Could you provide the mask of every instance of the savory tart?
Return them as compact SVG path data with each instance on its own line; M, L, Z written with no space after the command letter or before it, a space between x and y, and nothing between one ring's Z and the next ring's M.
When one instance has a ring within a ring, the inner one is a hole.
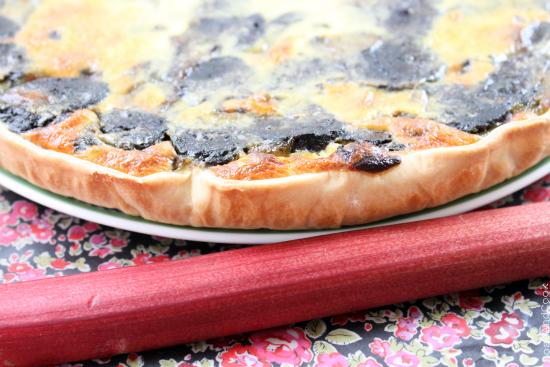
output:
M543 0L388 0L263 0L47 0L39 2L0 0L0 166L50 191L156 221L203 227L295 229L353 225L439 205L491 186L521 172L550 155L550 80L548 74L550 46L550 14Z

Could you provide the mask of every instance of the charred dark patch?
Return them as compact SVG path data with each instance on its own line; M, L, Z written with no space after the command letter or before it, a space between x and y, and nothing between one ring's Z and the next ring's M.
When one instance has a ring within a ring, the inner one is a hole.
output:
M391 31L405 34L407 36L425 34L430 28L436 12L429 0L393 0L389 1L383 1L383 6L387 6L389 10L389 15L383 24Z
M456 85L443 87L438 92L435 97L443 107L439 112L439 120L464 131L472 133L482 133L505 121L513 110L527 107L535 103L537 96L540 92L542 79L548 68L548 61L541 57L526 54L524 55L515 55L499 65L498 69L490 75L484 83L477 87L468 87Z
M401 163L401 159L396 156L392 156L383 151L378 148L366 148L364 145L353 143L341 147L338 149L336 154L347 164L349 164L352 168L363 171L375 173L384 171Z
M380 41L371 47L363 51L361 55L362 59L357 67L359 75L368 83L377 87L381 87L396 90L412 88L419 84L427 82L433 82L439 79L442 69L441 65L437 63L434 57L425 50L422 49L413 42L409 40L402 41Z
M540 44L550 41L550 22L538 22L524 28L521 33L520 39L522 46L527 48L531 48Z
M0 17L0 39L3 38L7 38L12 37L16 34L19 29L19 27L16 23L5 17L1 16Z
M23 50L19 48L13 44L9 43L6 44L0 43L0 82L14 80L18 79L21 75L23 65L25 58Z
M228 17L206 18L201 18L191 30L194 33L198 33L202 37L214 40L225 34L228 35L235 36L237 40L237 45L249 45L255 43L265 32L265 20L260 14L254 14L246 17Z
M200 63L189 69L179 87L180 95L184 95L190 92L204 92L197 94L201 95L221 87L227 87L236 86L245 82L247 78L251 75L252 71L249 66L244 63L241 59L234 57L220 57L213 58L205 62Z
M44 78L25 83L9 90L0 96L0 120L7 124L10 130L21 133L35 128L44 126L59 117L67 113L96 104L107 95L108 90L105 84L80 78L59 79L55 78Z
M80 152L84 151L93 146L98 145L102 142L93 134L91 133L85 133L85 134L79 137L74 143L74 148L75 152Z
M133 149L144 149L158 143L164 139L167 129L167 121L156 115L140 111L130 110L118 110L118 109L102 116L100 121L101 131L104 133L103 138L106 142L119 148L128 150Z
M52 40L59 40L63 37L62 36L60 32L56 30L52 30L48 35L48 38Z

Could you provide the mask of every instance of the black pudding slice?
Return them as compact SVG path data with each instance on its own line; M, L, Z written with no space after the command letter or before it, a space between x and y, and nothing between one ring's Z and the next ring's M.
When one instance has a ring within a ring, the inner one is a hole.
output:
M433 55L422 49L412 41L407 39L400 41L379 41L372 46L361 53L362 58L357 67L357 71L361 79L374 86L396 90L409 89L426 82L433 82L439 79L442 71L442 66L437 63Z
M133 149L144 149L158 143L164 139L167 129L167 122L162 118L154 114L132 110L121 110L117 109L101 116L100 126L103 133L105 133L103 140L112 145L119 148L128 150Z
M250 149L271 153L288 154L299 150L318 151L325 149L328 144L343 135L343 127L342 123L334 119L332 116L321 113L312 112L310 115L291 118L277 117L269 117L258 120L249 133L256 136L260 143Z
M195 161L201 162L207 165L218 165L225 164L234 160L243 152L247 153L252 151L282 155L287 155L296 151L305 150L313 152L318 152L324 149L332 142L344 143L355 142L367 142L377 145L384 146L391 142L391 135L384 132L377 132L365 129L350 130L330 115L318 112L312 112L308 115L295 117L271 117L259 118L249 127L237 129L229 127L225 129L206 130L202 129L187 129L181 128L170 134L172 142L178 154Z
M44 126L64 114L96 104L106 97L108 90L107 84L83 78L44 78L28 82L10 89L0 96L0 120L7 124L8 128L15 132L21 133L35 128Z
M435 98L442 107L438 109L438 117L441 121L466 132L475 133L482 133L505 121L514 109L526 107L535 103L541 88L542 78L548 70L549 62L544 57L527 54L514 55L499 65L498 69L490 75L486 81L477 87L468 87L457 85L444 87L436 93Z
M172 143L177 153L183 156L208 165L220 165L228 163L236 159L241 151L247 146L244 137L238 137L232 129L222 130L180 129L171 135Z

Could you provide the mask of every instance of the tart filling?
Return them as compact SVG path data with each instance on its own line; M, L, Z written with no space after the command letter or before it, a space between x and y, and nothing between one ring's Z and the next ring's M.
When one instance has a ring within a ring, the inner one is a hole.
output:
M445 1L415 0L367 1L331 0L326 2L281 0L276 3L243 1L121 1L114 4L106 0L87 1L54 0L33 4L15 0L0 7L0 120L7 129L44 148L69 154L134 176L146 176L158 172L181 171L193 166L205 166L222 179L253 180L332 170L351 170L380 175L401 163L401 157L415 150L474 144L499 125L546 112L548 103L548 53L550 41L549 14L542 1L526 0L519 6L515 1Z

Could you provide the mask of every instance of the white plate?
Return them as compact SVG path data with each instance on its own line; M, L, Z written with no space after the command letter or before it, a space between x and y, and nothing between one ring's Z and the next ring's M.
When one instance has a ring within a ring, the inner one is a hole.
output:
M333 230L299 231L245 230L207 229L170 225L149 221L139 217L130 216L114 210L102 208L58 195L42 189L28 182L0 169L0 185L38 203L66 214L108 226L135 232L171 238L205 242L237 244L255 244L272 243L368 228L430 219L459 214L484 206L519 190L542 178L550 173L550 158L547 158L521 175L479 193L467 196L451 203L438 207L411 214L390 219L368 225L349 227Z

